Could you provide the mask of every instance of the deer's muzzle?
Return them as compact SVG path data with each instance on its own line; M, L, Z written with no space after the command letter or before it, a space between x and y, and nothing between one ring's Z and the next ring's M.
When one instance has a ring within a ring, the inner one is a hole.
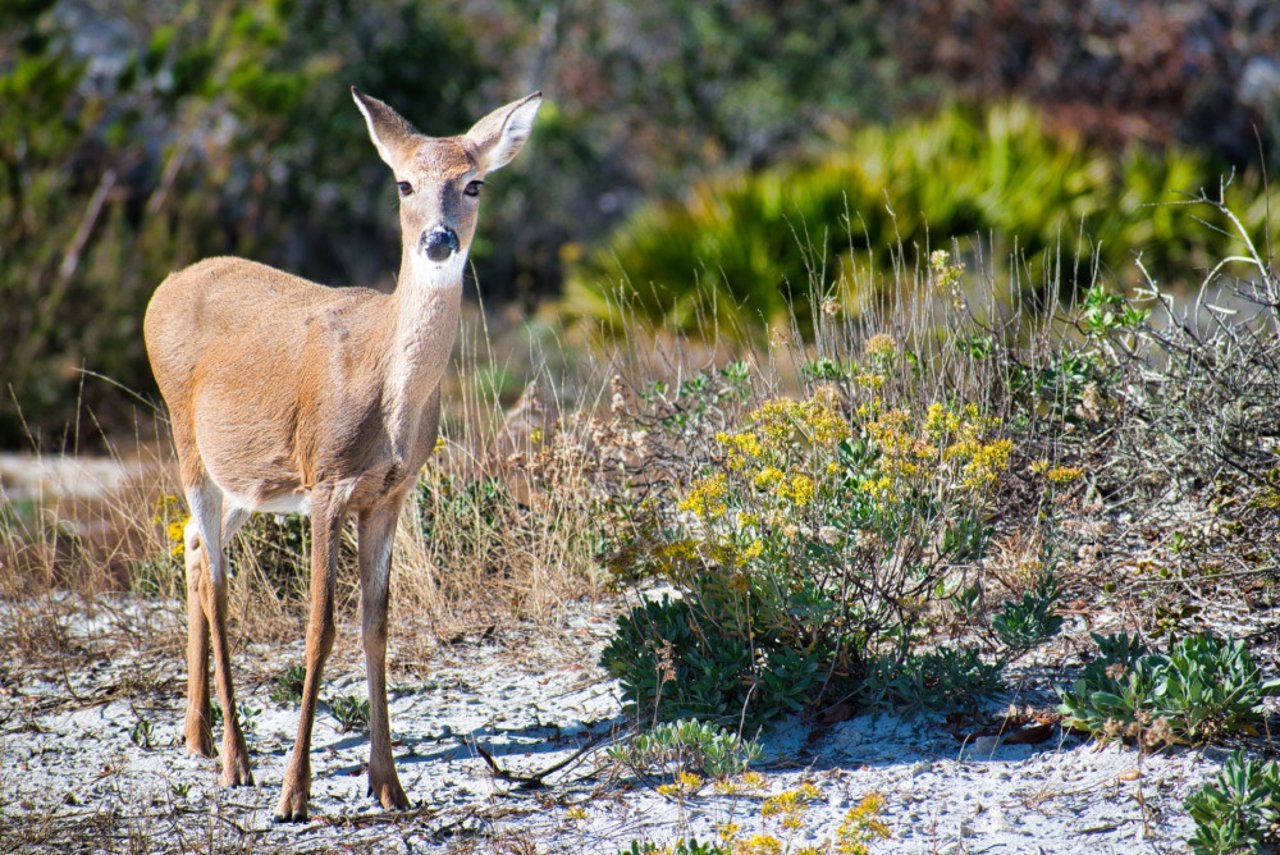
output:
M457 235L452 229L445 226L438 226L435 228L422 234L419 242L420 250L424 252L431 261L439 263L444 261L459 250L459 241Z

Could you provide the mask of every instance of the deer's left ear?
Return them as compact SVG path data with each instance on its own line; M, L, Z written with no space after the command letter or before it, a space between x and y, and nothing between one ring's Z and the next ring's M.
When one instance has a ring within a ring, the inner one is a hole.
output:
M491 172L509 163L521 149L531 133L534 121L542 100L541 91L494 111L476 123L465 135L482 172Z

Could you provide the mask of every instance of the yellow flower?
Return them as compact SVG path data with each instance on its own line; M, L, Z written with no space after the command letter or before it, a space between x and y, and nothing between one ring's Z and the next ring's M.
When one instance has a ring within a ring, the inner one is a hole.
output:
M740 851L745 855L780 855L783 851L782 842L772 835L764 834L756 834L747 840L743 845Z
M587 818L587 812L581 805L572 805L566 811L566 818L573 821L583 820Z
M727 509L725 498L728 492L726 477L724 473L717 473L699 482L678 505L679 510L689 511L707 519L716 519L723 515Z
M784 473L776 467L772 466L767 466L756 474L753 479L753 486L758 490L765 490L784 479Z
M1060 466L1048 470L1045 474L1046 479L1052 483L1059 486L1067 484L1082 477L1083 473L1082 469L1075 467L1068 467Z
M815 484L812 478L803 474L795 474L788 480L783 481L777 486L775 493L778 497L792 502L798 507L805 507L812 501L815 491Z

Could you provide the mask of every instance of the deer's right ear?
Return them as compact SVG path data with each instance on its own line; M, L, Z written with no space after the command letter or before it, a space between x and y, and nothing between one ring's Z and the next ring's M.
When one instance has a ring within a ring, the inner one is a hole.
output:
M415 128L392 108L383 102L361 92L353 85L351 89L353 98L365 119L370 136L382 159L394 169L404 146L418 133Z

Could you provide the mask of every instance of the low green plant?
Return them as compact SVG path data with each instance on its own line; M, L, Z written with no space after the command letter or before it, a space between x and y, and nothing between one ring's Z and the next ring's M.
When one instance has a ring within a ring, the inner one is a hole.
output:
M300 702L305 685L306 667L302 665L296 665L290 667L277 676L269 696L271 701L279 705L288 705Z
M700 842L694 838L686 839L678 839L674 844L664 846L649 842L632 841L630 847L619 851L619 855L732 855L732 849L717 844Z
M1066 717L1065 725L1108 739L1117 739L1138 744L1144 750L1171 744L1206 744L1229 734L1253 732L1264 716L1264 698L1280 694L1280 680L1264 680L1242 640L1224 641L1208 634L1185 637L1173 644L1169 655L1150 653L1138 639L1124 633L1109 637L1094 634L1101 656L1089 663L1069 690L1059 689L1061 711Z
M153 747L154 725L151 720L140 716L130 730L130 739L138 747L149 750Z
M1196 824L1196 830L1188 842L1194 855L1223 855L1246 851L1261 853L1273 850L1280 842L1280 765L1273 761L1265 763L1246 758L1241 750L1233 752L1214 781L1204 785L1187 799L1185 805Z
M1007 600L1002 603L1001 611L992 618L991 626L1003 643L1013 650L1027 650L1055 636L1062 628L1063 618L1052 613L1061 595L1056 575L1051 569L1047 569L1039 578L1035 587L1024 593L1021 600Z
M328 704L329 711L343 733L367 730L370 712L368 700L359 698L353 695L340 695L329 699Z
M744 773L761 754L760 746L752 740L746 740L715 725L688 719L660 723L647 732L638 734L608 749L608 756L640 775L651 776L687 771L718 780L724 780Z
M876 660L865 677L859 695L864 704L870 706L888 705L905 714L922 710L949 711L976 707L980 702L991 698L1004 689L1002 661L985 661L976 647L940 647L903 657L883 656Z

